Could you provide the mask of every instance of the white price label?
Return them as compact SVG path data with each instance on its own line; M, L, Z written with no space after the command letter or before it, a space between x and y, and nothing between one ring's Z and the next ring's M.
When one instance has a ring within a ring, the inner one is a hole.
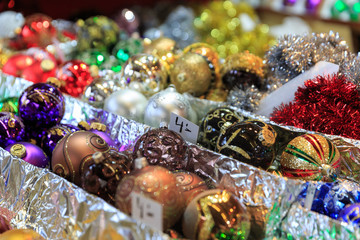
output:
M311 209L314 198L316 190L316 184L309 182L309 184L307 190L305 201L305 205L304 203L305 208L309 209L310 211Z
M131 193L131 197L132 203L131 201L132 207L131 216L136 220L142 221L142 222L147 224L155 229L160 230L158 231L163 231L163 222L162 220L163 216L163 212L162 205L158 202L149 198L146 197L138 193L133 192Z
M197 139L199 130L199 126L198 126L190 121L174 113L171 113L170 118L169 129L174 131L180 134L185 140L195 144L197 143Z

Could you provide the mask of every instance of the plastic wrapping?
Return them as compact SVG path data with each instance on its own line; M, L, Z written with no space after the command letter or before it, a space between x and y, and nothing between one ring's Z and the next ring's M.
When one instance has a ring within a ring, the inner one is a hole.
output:
M14 226L32 228L50 239L100 239L101 235L119 234L125 238L136 239L158 239L169 237L136 222L100 199L89 194L65 180L44 169L40 169L12 157L5 151L1 149L0 207L10 210L15 216L11 222ZM298 206L297 197L304 188L305 181L292 180L277 176L190 143L187 169L209 179L208 183L221 188L226 188L236 194L246 206L251 217L251 230L249 239L274 239L291 237L297 239L319 238L330 239L356 239L360 233L359 229ZM75 124L82 120L94 118L104 123L111 131L111 135L122 150L132 148L136 139L150 128L144 125L93 107L79 100L66 96L66 110L63 122ZM247 117L259 119L273 125L281 136L277 147L278 153L286 143L293 138L306 132L305 130L289 127L282 127L270 121L264 117L258 116L242 110L236 110ZM17 79L1 74L0 96L6 97L19 96L23 89L32 84L22 79ZM222 103L217 103L193 98L193 104L198 104L197 108L203 111L198 113L200 118L206 114L207 110ZM341 138L339 145L346 146L351 143L354 148L360 147L360 141ZM359 188L358 184L345 180L338 183L347 188ZM340 137L326 135L332 139Z

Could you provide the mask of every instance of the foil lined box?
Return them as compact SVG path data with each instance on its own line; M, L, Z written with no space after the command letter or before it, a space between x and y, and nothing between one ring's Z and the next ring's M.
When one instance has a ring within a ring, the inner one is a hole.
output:
M8 152L2 150L1 160L1 185L0 207L8 209L16 214L12 221L15 226L25 226L36 230L51 239L98 239L102 233L120 234L126 238L145 239L153 239L168 238L164 234L157 232L142 224L138 223L98 198L91 195L74 185L46 170L37 168L10 156ZM359 234L359 229L342 223L320 214L296 207L296 198L302 190L305 182L278 177L264 171L216 153L193 144L189 144L188 169L212 180L215 186L226 188L234 192L247 207L252 217L250 239L283 239L289 234L294 238L306 238L345 239L356 238ZM131 149L137 137L147 131L150 127L92 107L77 99L66 96L66 113L62 122L76 124L82 120L95 118L108 126L111 131L111 135L122 147ZM32 84L22 79L0 74L0 96L6 97L19 96L22 90ZM245 111L237 110L243 114L273 124L284 134L283 139L302 134L305 130L278 125L261 116L256 116ZM199 110L212 102L194 99L193 104L200 104ZM360 146L359 141L344 138L356 147ZM45 211L41 217L37 218L35 211L41 208ZM340 181L344 186L359 187L348 181ZM325 232L331 232L330 236L321 234ZM302 231L305 229L316 229L313 231ZM8 182L13 182L10 190ZM333 139L339 136L327 136ZM53 212L49 209L59 209ZM38 190L33 186L39 186Z

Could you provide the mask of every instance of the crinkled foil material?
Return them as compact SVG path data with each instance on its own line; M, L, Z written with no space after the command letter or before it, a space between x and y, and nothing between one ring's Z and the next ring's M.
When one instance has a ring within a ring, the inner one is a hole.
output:
M101 234L118 234L128 239L155 239L168 237L133 220L100 199L89 194L47 170L37 168L10 156L7 152L2 150L1 160L0 206L14 212L15 216L11 223L15 226L24 226L34 229L50 239L110 239L112 238L100 238ZM359 228L339 222L328 217L297 206L296 198L304 188L305 181L293 180L277 176L190 143L187 169L209 179L210 184L215 187L226 188L235 193L247 207L252 220L249 239L314 239L356 239L359 235ZM123 149L131 148L137 138L149 129L147 126L123 118L92 107L81 101L70 97L66 97L66 111L63 122L75 124L81 120L95 118L106 124L111 131L111 135ZM303 134L305 130L292 127L280 126L263 117L252 114L243 110L236 110L247 117L261 120L271 124L281 131L280 143L277 148L280 153L283 145L294 137ZM18 96L25 87L32 84L21 79L17 79L1 74L0 96ZM199 117L205 116L209 109L223 104L193 98L193 103L197 104ZM344 180L339 183L347 188L360 187L356 183ZM360 141L340 138L356 147L360 147ZM325 135L332 139L340 137ZM14 92L6 87L17 89Z

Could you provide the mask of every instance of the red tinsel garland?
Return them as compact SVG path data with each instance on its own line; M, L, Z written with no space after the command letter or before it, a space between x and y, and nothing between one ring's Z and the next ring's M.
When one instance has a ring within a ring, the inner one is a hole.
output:
M319 76L314 79L305 81L305 87L299 87L295 95L295 100L286 105L282 104L279 108L275 109L271 115L270 119L278 123L297 127L313 131L342 136L355 139L360 139L360 94L355 84L347 81L346 77L338 75L331 75L329 76Z

